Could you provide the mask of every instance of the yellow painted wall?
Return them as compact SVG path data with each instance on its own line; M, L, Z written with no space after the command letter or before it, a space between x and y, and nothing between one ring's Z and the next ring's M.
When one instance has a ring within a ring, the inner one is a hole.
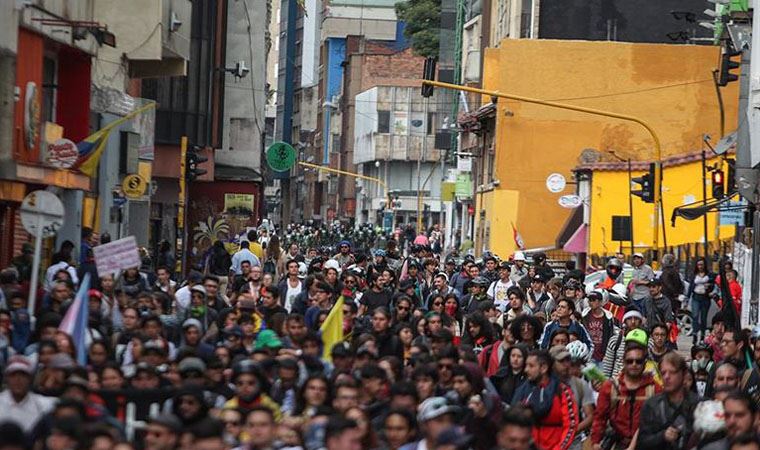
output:
M483 236L483 238L490 238L489 250L503 258L508 257L514 250L514 237L511 223L517 223L517 213L519 205L519 192L512 190L506 190L502 189L486 192L476 197L476 211L481 211L484 207L487 212L486 221L489 226L483 228L490 230L490 236ZM475 242L480 244L480 236L476 236ZM498 214L489 214L488 212L498 211Z
M502 41L499 48L488 48L485 53L483 84L486 89L563 102L638 116L650 122L661 138L664 156L700 150L703 133L719 136L719 110L711 74L717 63L719 48L710 46L702 46L520 39ZM498 203L487 209L486 221L492 223L490 249L505 248L500 254L509 254L514 248L510 223L505 217L516 214L516 224L528 248L552 246L570 212L557 205L558 194L547 192L544 179L552 172L559 172L571 180L571 170L579 164L578 155L588 147L604 153L613 149L618 155L636 160L650 160L653 155L651 138L639 125L602 117L500 99L498 103L496 149L496 177L500 182L496 192L511 191L516 193L516 213ZM738 95L737 83L731 83L723 92L727 115L726 131L735 130ZM569 185L564 194L573 193L573 186Z
M628 175L626 171L595 171L592 176L590 225L589 240L589 253L602 255L616 252L619 248L619 242L611 240L611 216L616 215L628 216ZM703 241L703 222L701 218L693 221L677 218L675 227L671 226L672 211L675 207L703 199L701 161L664 168L662 189L665 226L668 246L699 242ZM653 239L653 204L644 203L637 197L633 197L634 237L635 247L639 250L644 250L650 247ZM734 226L723 226L716 228L718 221L718 213L708 213L708 241L733 237L734 233ZM712 198L709 172L707 178L707 198ZM624 242L623 246L625 254L630 254L630 242ZM715 165L719 158L707 160L707 165ZM664 245L660 224L660 246ZM634 172L633 177L640 176L644 172ZM728 165L722 165L725 174ZM716 230L721 236L716 236Z

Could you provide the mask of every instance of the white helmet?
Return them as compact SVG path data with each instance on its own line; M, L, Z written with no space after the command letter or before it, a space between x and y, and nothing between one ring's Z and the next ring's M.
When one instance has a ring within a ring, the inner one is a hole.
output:
M514 253L513 260L514 261L526 261L526 259L524 253L521 251L517 251Z
M616 283L618 284L613 285L611 289L618 296L623 299L626 299L627 297L626 287L621 283Z
M589 347L581 341L574 341L567 344L566 349L570 355L572 361L579 361L583 363L589 362L590 354Z

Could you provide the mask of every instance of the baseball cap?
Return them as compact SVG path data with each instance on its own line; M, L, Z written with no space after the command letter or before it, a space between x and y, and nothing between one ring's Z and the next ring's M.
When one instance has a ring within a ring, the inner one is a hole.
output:
M76 367L76 363L74 361L72 357L67 354L63 353L57 353L52 355L48 363L48 367L55 369L71 369Z
M543 282L545 281L542 275L538 273L533 276L532 281Z
M425 422L442 416L448 414L456 414L460 409L453 405L449 405L447 401L444 397L431 397L421 403L418 408L417 418L419 422Z
M168 353L168 349L164 341L157 339L146 341L143 348L143 353L147 353L153 351L158 353L162 355L166 355Z
M203 328L201 323L198 319L192 318L188 318L190 319L185 320L182 325L182 329L184 330L190 327L195 327L202 331Z
M204 286L199 284L195 284L191 289L190 288L191 292L198 292L204 295L205 296L207 295L206 290Z
M255 350L264 349L271 349L280 348L283 346L282 342L274 331L266 329L259 332L256 338L255 346Z
M510 266L508 262L507 261L503 261L499 263L498 268L501 269L509 270L510 268Z
M7 375L13 373L22 372L28 375L32 375L34 371L31 363L28 358L21 355L13 355L9 360L4 372L6 376Z
M648 285L651 286L661 286L662 284L662 282L660 278L654 278L650 280L649 279Z
M644 259L644 257L643 253L639 252L637 252L633 254L633 257L638 257Z
M351 357L351 352L349 346L345 343L341 342L334 345L331 350L331 355L333 358L338 357L338 358L343 357Z
M147 423L162 426L168 429L173 433L178 434L182 431L182 424L179 418L173 414L169 413L163 413L149 418Z
M561 361L570 358L570 354L564 345L554 345L549 351L552 358L556 361Z
M644 330L636 328L632 330L626 334L625 338L625 342L634 342L646 348L648 344L648 338L647 334Z
M516 261L524 261L526 260L525 256L523 252L518 251L514 253L513 260Z
M474 438L471 435L467 434L458 426L453 426L446 429L438 435L435 442L436 446L453 446L458 449L461 448L468 448Z
M206 372L206 365L200 358L196 357L186 357L179 362L178 368L179 372L183 373L195 371L202 373Z
M243 336L243 332L242 328L238 325L232 325L225 328L224 329L222 333L224 337L229 336L234 336L241 337Z
M81 377L76 375L71 375L73 376L69 376L65 383L67 388L70 387L78 387L86 391L89 391L89 385L88 381Z
M593 291L587 294L587 298L590 299L593 297L594 298L598 300L603 300L603 296L602 293L596 290Z

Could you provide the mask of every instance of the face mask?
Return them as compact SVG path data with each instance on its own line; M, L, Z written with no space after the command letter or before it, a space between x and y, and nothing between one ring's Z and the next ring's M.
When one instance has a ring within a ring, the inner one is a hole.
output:
M445 305L445 311L448 315L452 316L455 315L457 308L457 306L455 305Z
M495 317L489 317L489 322L492 323L497 323L498 319L498 316L493 316Z

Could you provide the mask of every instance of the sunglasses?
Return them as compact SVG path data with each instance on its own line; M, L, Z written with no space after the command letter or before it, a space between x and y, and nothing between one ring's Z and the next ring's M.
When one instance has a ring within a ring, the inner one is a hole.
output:
M442 306L443 304L443 302L434 302L433 305L436 306Z
M411 308L404 306L397 306L397 309L401 311L407 311Z
M646 360L644 359L625 359L625 363L629 365L642 365L644 364Z

